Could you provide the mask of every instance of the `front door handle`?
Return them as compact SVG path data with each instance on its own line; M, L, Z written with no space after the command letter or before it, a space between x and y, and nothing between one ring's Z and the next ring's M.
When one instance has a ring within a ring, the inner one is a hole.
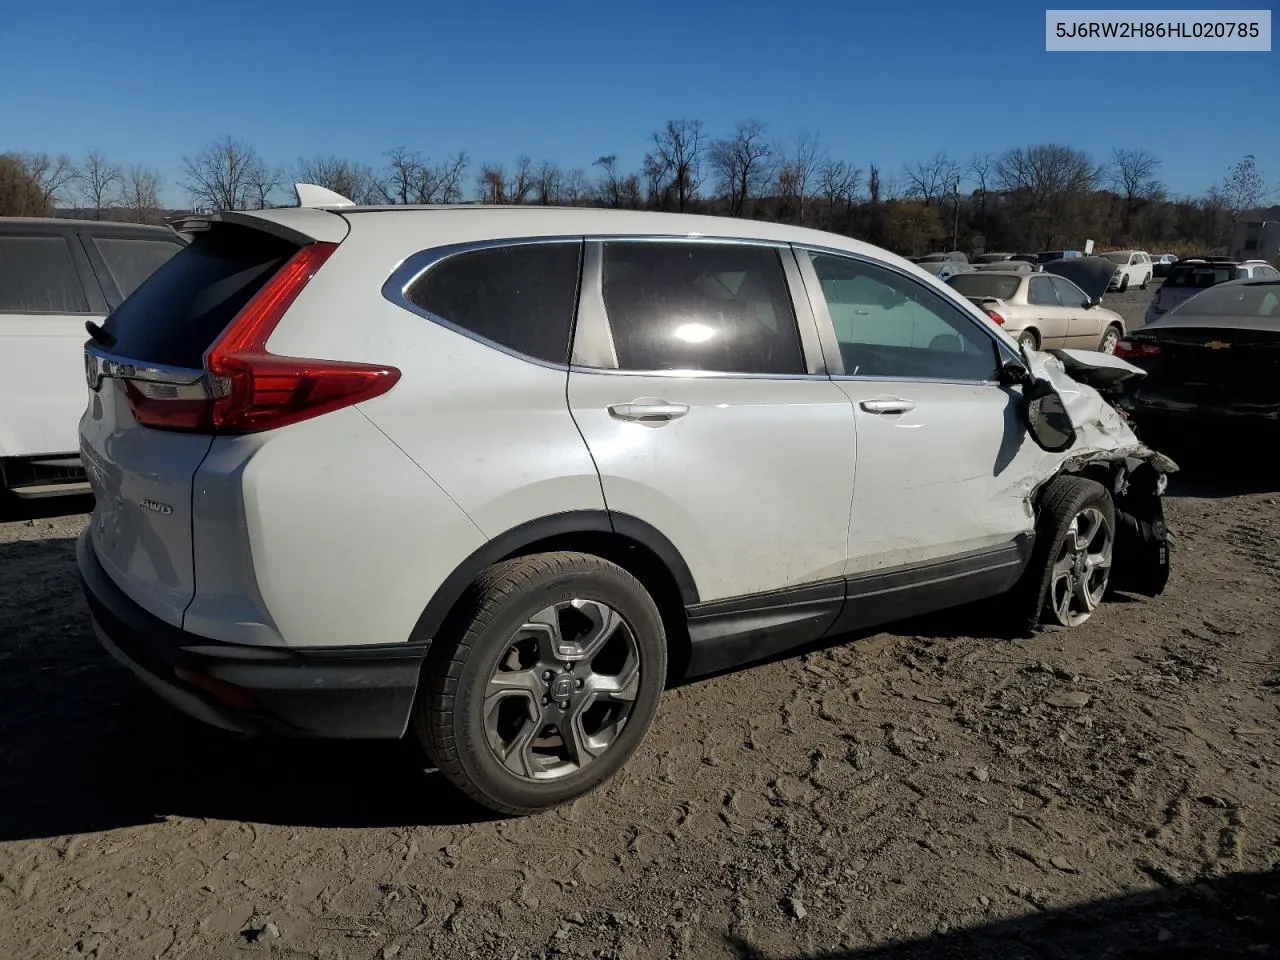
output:
M690 406L682 403L670 403L664 400L647 398L641 398L628 403L613 404L608 407L609 414L617 419L641 422L665 422L677 419L687 414Z
M868 412L878 414L899 414L908 412L914 409L915 403L909 400L900 398L882 398L878 399L865 400L860 403L861 408Z

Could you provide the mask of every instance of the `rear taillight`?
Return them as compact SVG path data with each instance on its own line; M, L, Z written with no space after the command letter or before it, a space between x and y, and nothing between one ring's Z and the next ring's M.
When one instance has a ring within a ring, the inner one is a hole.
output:
M995 310L988 310L987 312L989 317L997 324L1003 326L1006 322L1006 318Z
M1122 339L1116 343L1114 354L1125 359L1133 359L1161 354L1161 348L1153 343L1135 340Z
M376 397L388 391L398 381L401 371L391 366L278 356L268 353L265 342L310 279L337 248L337 244L318 242L302 247L245 306L205 355L205 376L198 383L178 385L128 380L125 388L138 423L160 429L238 433L256 432L277 428Z

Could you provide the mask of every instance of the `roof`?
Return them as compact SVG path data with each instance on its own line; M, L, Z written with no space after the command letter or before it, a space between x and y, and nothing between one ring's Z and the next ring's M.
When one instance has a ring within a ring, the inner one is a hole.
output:
M351 223L353 231L379 222L388 235L419 249L438 244L490 239L572 236L624 236L628 235L736 239L822 246L853 253L861 253L907 265L909 261L883 249L840 235L773 222L717 216L597 208L514 205L461 204L373 206L326 210L292 207L234 213L236 219L255 217L299 230L314 231L337 216Z
M0 233L11 227L27 232L57 234L64 234L86 229L105 235L146 234L163 234L172 236L174 232L167 227L116 221L62 218L16 217L0 217Z

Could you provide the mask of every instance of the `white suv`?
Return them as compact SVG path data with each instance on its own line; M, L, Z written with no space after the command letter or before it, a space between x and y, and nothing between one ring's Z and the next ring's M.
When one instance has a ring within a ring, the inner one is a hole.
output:
M86 402L82 355L87 323L99 322L157 268L182 247L182 239L169 228L120 223L49 218L0 218L0 496L10 495L26 499L87 493L89 489L77 453L77 424Z
M85 353L91 398L81 425L82 451L98 502L77 559L101 641L175 706L228 729L343 737L399 737L411 729L449 780L485 805L512 814L545 808L591 790L621 766L647 732L666 679L718 671L821 638L998 594L1022 622L1082 623L1111 587L1158 594L1168 573L1160 494L1172 463L1144 446L1092 386L1141 373L1120 359L1091 352L1028 355L963 298L901 258L847 238L774 224L670 214L520 207L356 208L336 206L219 214L186 223L193 241L112 315Z

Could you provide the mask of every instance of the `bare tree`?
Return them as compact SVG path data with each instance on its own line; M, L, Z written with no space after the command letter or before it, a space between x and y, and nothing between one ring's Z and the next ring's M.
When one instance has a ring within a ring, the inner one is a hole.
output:
M823 163L823 153L820 134L816 132L802 131L795 138L790 149L786 154L778 174L777 192L782 198L796 209L796 222L804 224L808 200L811 195Z
M68 155L62 154L55 157L43 152L10 154L21 166L25 174L39 186L45 207L52 207L59 201L64 199L64 190L76 180L77 172Z
M244 210L255 204L264 207L268 193L278 184L279 177L271 173L253 146L225 135L213 141L194 157L183 156L182 167L184 177L181 186L189 193L196 208L211 210Z
M618 159L615 153L599 157L592 165L600 168L602 172L599 183L599 192L603 203L608 207L619 208L623 206L623 179L618 169Z
M1162 162L1149 150L1115 148L1112 153L1111 161L1106 171L1108 181L1122 200L1121 225L1121 235L1129 237L1133 216L1142 203L1159 195L1164 187L1155 175Z
M39 217L49 216L52 212L45 192L40 183L29 173L26 165L18 156L11 154L0 154L0 216L16 216Z
M868 184L869 202L874 206L880 203L882 199L882 184L880 171L877 165L873 163L869 165L868 180Z
M340 157L316 155L310 158L299 159L293 175L295 182L314 184L333 191L357 203L376 203L380 193L373 172L368 165L350 161Z
M746 121L739 124L733 136L713 141L709 151L710 165L717 175L721 190L728 200L730 215L737 217L743 215L753 195L758 194L772 178L775 167L775 148L768 140L766 127L758 121Z
M439 203L459 203L463 198L463 186L465 174L470 162L468 155L462 150L438 164L435 168L436 196Z
M584 169L574 168L566 172L563 177L561 189L561 202L566 205L575 206L583 204L590 196L590 185Z
M140 223L160 223L159 189L161 181L160 175L155 171L142 165L133 165L123 171L120 184L118 202L120 207L128 211L130 219Z
M508 197L507 176L504 166L499 163L482 164L478 178L481 202L488 204L504 204L509 202Z
M1037 244L1044 248L1051 248L1078 235L1081 225L1082 207L1099 181L1100 171L1084 151L1057 144L1046 144L1033 147L1010 149L999 157L996 167L996 180L1011 197L1021 232L1014 235L1023 245Z
M961 173L961 165L944 152L939 152L927 161L920 161L906 166L904 170L907 191L909 195L922 199L928 206L958 189Z
M987 199L996 162L994 154L987 152L977 152L969 159L966 169L971 182L975 183L977 188L975 192L979 198L978 223L985 223L986 215Z
M522 155L517 158L514 170L508 184L508 202L514 204L522 204L527 202L534 187L535 179L532 160L527 155Z
M561 204L561 197L563 174L559 166L553 162L544 160L538 166L536 171L533 175L533 188L537 204L545 206Z
M120 166L110 163L101 151L95 150L89 152L77 172L76 179L81 197L92 212L95 219L101 219L103 211L111 205L116 190L123 178L123 172Z
M1240 216L1260 206L1265 196L1264 176L1258 168L1255 156L1251 154L1245 156L1232 167L1222 189L1223 197L1232 227L1239 220Z
M651 194L665 207L673 198L677 209L683 213L697 193L703 179L702 166L706 147L702 122L694 120L670 120L663 129L652 134L653 150L646 154L644 164Z

